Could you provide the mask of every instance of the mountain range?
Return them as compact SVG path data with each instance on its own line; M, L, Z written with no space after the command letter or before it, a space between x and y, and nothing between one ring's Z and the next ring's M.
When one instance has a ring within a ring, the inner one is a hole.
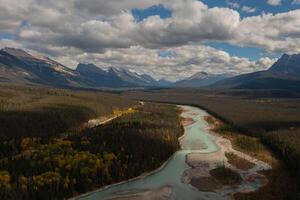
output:
M213 88L226 89L226 88L237 89L253 89L257 90L266 89L275 89L296 91L299 92L300 90L300 54L289 55L285 54L267 70L244 74L223 80L216 83L212 85Z
M71 77L75 76L74 72L68 68L46 57L33 56L22 50L18 49L9 48L5 48L0 50L0 80L6 82L22 83L33 84L50 85L55 86L63 86L71 84Z
M112 67L107 70L104 70L93 64L78 64L77 69L71 69L47 57L32 55L21 49L9 48L4 48L0 50L0 82L7 82L20 84L37 85L43 85L56 87L89 88L131 88L162 87L172 88L181 87L192 87L196 88L201 87L207 87L217 89L278 89L300 91L300 54L289 55L285 54L267 70L239 75L227 73L228 74L212 74L205 72L199 72L188 78L175 82L171 82L165 79L157 80L146 74L140 74L121 68Z
M134 72L128 70L111 67L106 71L92 64L79 64L75 70L69 68L47 57L32 55L21 49L8 48L0 49L0 81L3 82L44 85L58 87L76 87L93 88L110 87L114 88L125 87L140 87L159 86L158 82L150 76L145 74L140 75Z
M203 87L208 86L217 82L221 80L223 80L230 77L232 77L236 74L229 74L231 73L223 74L212 74L205 72L198 72L190 77L176 82L173 85L173 87L194 87L198 88L199 87Z

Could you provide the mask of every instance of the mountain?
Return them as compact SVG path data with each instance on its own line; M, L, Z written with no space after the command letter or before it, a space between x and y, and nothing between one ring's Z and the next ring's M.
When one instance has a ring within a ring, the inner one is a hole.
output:
M110 88L129 87L143 87L158 86L158 82L150 76L145 74L140 75L125 69L111 68L107 71L101 69L93 64L79 64L75 70L69 68L47 57L32 55L21 49L9 48L0 49L0 82L8 82L24 84L32 84L59 87L74 87L95 88L106 87Z
M134 72L125 69L121 69L113 67L109 68L108 71L103 70L93 64L79 64L76 69L76 72L80 74L78 81L79 82L86 87L115 87L113 88L120 87L138 87L153 86L157 86L157 81L150 76L145 74L140 75Z
M296 54L292 55L284 54L277 62L273 64L269 71L282 73L291 75L295 75L295 74L299 75L300 73L300 54Z
M126 83L130 86L158 86L157 81L150 76L145 74L140 75L134 72L124 69L120 69L112 67L112 68L109 69L108 73L112 76L118 77L118 78Z
M161 87L172 87L174 83L174 82L169 81L165 79L161 79L159 80L158 81L158 85Z
M71 80L76 74L70 69L61 64L46 57L33 56L24 51L20 49L9 48L5 48L0 50L0 81L20 83L35 84L47 85L56 86L68 86L73 84Z
M300 54L288 55L284 54L278 61L271 66L268 70L255 72L241 75L220 81L211 86L214 88L218 88L222 89L226 88L241 89L275 89L295 91L300 91Z
M199 72L186 79L178 81L174 84L174 87L202 87L210 85L216 83L216 82L233 76L233 74L210 74L206 72Z
M121 79L113 74L101 69L95 65L93 64L81 64L83 63L77 65L76 71L79 75L76 82L80 82L81 85L85 87L91 87L95 88L100 87L114 87L112 88L119 87L130 87L131 85L126 83L126 82Z

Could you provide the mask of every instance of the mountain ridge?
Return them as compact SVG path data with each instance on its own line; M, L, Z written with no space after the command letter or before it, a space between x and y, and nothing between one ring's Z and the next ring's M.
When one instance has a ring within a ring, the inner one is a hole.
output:
M189 77L185 79L178 81L173 84L174 87L190 87L194 88L201 87L205 87L215 83L218 81L231 77L235 75L229 73L219 74L212 74L205 72L201 71L201 72L196 73Z
M88 88L147 88L151 87L174 88L179 88L186 87L197 88L206 87L214 89L278 89L295 90L300 91L300 54L291 54L293 55L284 54L267 70L250 73L246 74L238 75L232 73L218 74L213 74L202 71L196 73L185 79L174 82L169 81L165 79L156 80L148 74L140 74L123 68L111 67L105 70L91 63L87 64L79 63L75 69L71 69L45 56L33 55L21 49L9 48L4 48L0 50L0 82L8 82L33 85L41 85L57 87Z
M253 72L253 73L244 74L223 80L216 83L211 86L212 88L223 89L255 89L259 90L266 89L278 89L285 90L300 91L300 54L292 54L294 55L283 54L269 69L262 71Z
M140 75L125 69L120 69L113 67L110 68L106 71L93 64L85 64L79 63L75 70L69 68L45 56L35 56L21 49L11 48L6 47L0 50L0 81L5 82L11 82L35 85L42 85L58 87L82 87L93 88L110 87L114 88L121 87L143 87L158 86L158 82L150 76L145 74Z

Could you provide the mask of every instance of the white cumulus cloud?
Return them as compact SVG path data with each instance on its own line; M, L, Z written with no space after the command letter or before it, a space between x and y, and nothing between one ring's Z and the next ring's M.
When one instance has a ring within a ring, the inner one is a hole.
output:
M241 18L239 12L231 8L239 9L243 12L254 13L256 8L243 6L232 0L225 1L230 8L218 7L211 8L199 0L117 0L113 1L101 0L67 0L63 1L55 0L50 1L38 0L0 0L0 34L13 34L13 39L0 39L0 45L14 46L37 51L50 55L69 66L73 66L80 62L90 62L106 67L112 65L133 69L139 72L147 72L158 78L164 76L174 79L189 75L198 71L225 72L246 72L263 69L275 60L264 58L255 62L248 59L231 56L227 53L204 45L210 42L218 42L227 43L243 47L258 47L268 52L293 53L300 52L300 10L298 9L287 12L272 14L266 13L254 16ZM157 15L148 17L138 22L131 13L132 8L144 9L154 5L161 5L171 12L171 16L164 19ZM175 56L160 57L157 53L161 51L174 52ZM275 5L276 1L268 1Z
M267 0L267 2L269 5L276 6L280 5L282 2L281 0Z

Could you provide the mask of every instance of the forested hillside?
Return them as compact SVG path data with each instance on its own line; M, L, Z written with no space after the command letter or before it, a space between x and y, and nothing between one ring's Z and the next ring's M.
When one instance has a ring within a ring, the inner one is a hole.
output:
M138 102L127 99L114 94L99 92L84 92L49 88L29 87L0 85L0 128L1 126L0 140L1 144L0 149L0 159L3 155L1 154L12 155L19 152L20 146L20 142L23 137L39 137L44 142L48 142L50 138L65 132L78 129L81 125L89 119L99 116L110 115L114 109L124 109L138 104Z
M61 199L79 194L106 185L137 176L143 173L157 168L179 148L178 138L183 132L180 122L179 112L175 106L171 106L155 104L146 104L137 108L135 102L119 96L105 93L74 92L62 90L11 87L1 86L2 108L1 114L5 120L0 120L4 131L1 132L0 186L0 199ZM106 124L90 129L82 129L81 124L88 119L99 115L110 114L115 110L135 106L122 116ZM20 94L23 96L18 98L16 94ZM9 121L3 116L9 116Z

